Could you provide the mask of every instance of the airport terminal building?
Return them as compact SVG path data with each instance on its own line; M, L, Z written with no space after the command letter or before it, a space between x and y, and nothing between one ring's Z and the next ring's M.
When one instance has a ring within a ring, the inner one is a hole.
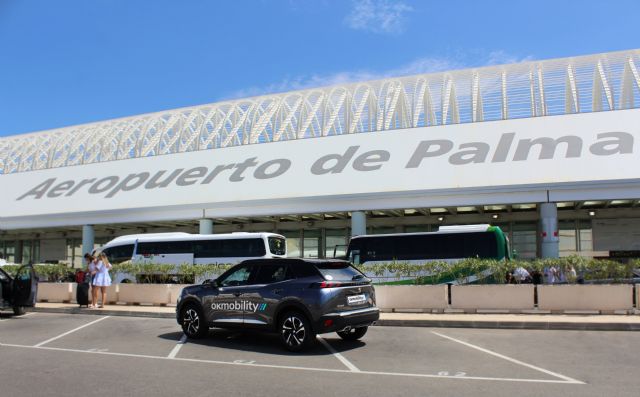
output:
M437 230L440 225L491 223L504 229L520 258L551 257L575 254L592 257L640 257L640 49L583 56L393 78L234 100L28 134L0 138L0 253L11 263L66 261L80 266L82 254L122 234L174 231L213 233L261 231L281 233L288 239L289 256L330 258L353 235Z

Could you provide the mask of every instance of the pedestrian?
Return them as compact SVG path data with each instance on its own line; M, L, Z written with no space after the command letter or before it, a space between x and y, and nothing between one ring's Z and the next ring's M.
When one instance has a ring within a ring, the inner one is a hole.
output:
M543 275L541 271L537 269L531 271L531 275L532 283L536 285L542 284L543 282Z
M577 273L573 265L570 264L566 266L565 271L566 279L568 283L575 283L577 278Z
M515 269L513 273L514 278L515 278L518 283L531 283L531 278L530 274L525 268L520 266Z
M544 268L544 272L545 280L547 284L555 284L557 281L558 272L556 268L553 266L548 266Z
M507 270L505 276L505 283L508 284L515 284L516 282L511 271Z
M100 290L101 294L101 303L99 307L103 308L106 302L106 288L111 285L112 280L109 274L109 271L112 267L105 253L100 253L98 256L98 261L96 267L96 275L94 281L94 285Z
M90 285L91 291L91 296L89 308L95 308L97 304L97 294L98 290L94 285L94 279L97 272L96 266L97 264L97 258L87 252L84 256L87 263L87 267L86 276Z

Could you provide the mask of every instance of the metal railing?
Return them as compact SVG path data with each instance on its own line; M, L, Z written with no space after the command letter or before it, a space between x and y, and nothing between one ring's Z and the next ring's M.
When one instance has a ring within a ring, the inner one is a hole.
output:
M0 139L0 174L4 174L116 160L270 142L418 127L635 108L640 107L640 49L585 56L461 70L394 78L276 94L216 103L8 137Z

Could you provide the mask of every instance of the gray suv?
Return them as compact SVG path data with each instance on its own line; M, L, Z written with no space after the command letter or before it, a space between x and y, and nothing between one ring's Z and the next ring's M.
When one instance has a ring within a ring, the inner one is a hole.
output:
M207 335L210 327L226 328L257 329L278 333L285 348L291 351L300 351L314 344L317 334L335 332L345 340L356 340L364 336L368 327L379 318L379 311L375 304L375 293L370 280L348 262L338 260L275 259L257 259L244 261L230 269L215 280L184 288L178 300L176 311L177 320L188 338L201 338Z

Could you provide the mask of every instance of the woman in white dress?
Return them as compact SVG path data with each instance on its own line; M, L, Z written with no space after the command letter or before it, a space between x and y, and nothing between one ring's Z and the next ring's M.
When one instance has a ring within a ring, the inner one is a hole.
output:
M112 267L107 257L104 253L100 253L98 257L99 260L96 266L96 275L92 284L99 289L101 293L101 303L99 307L103 308L106 301L106 288L111 285L111 278L109 274L109 271Z

